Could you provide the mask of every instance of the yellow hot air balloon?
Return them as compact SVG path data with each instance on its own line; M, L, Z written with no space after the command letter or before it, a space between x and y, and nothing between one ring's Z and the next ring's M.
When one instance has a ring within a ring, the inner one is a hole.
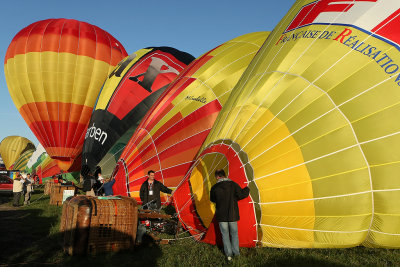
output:
M86 131L95 102L104 81L108 74L127 54L122 45L110 34L98 27L87 23L70 19L49 19L36 22L23 29L14 37L9 46L6 53L4 67L8 88L15 105L30 128L51 157L58 160L62 169L67 170L79 156L81 152Z
M216 168L224 168L232 179L242 186L250 185L252 201L241 204L241 211L240 232L256 245L279 247L350 247L360 245L375 247L400 248L400 178L400 67L399 1L309 1L301 0L296 3L274 30L243 75L219 115L187 179L191 191L207 195L211 186L215 183L214 172ZM205 198L200 207L195 208L195 193L186 202L186 206L192 206L192 217L199 216L198 221L209 221L213 216L212 204ZM206 235L212 226L200 228L194 222L191 226Z
M7 169L8 169L17 161L20 156L26 152L31 151L33 152L35 150L35 146L34 145L31 141L24 137L18 136L8 136L1 141L0 146L0 153L4 163Z

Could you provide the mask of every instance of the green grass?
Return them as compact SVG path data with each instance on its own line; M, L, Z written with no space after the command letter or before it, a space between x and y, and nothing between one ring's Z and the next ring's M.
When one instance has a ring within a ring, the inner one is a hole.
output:
M18 265L41 266L47 264L65 266L174 266L310 266L400 266L400 250L374 249L359 247L347 249L289 249L267 248L241 248L241 255L228 265L220 248L194 241L190 238L176 241L168 245L159 245L152 243L137 247L133 250L80 257L66 255L62 249L63 238L59 231L61 212L61 207L49 205L49 196L42 196L43 190L36 190L30 206L0 211L0 234L1 238L0 249L0 265ZM2 195L2 201L11 207L11 198L5 199Z

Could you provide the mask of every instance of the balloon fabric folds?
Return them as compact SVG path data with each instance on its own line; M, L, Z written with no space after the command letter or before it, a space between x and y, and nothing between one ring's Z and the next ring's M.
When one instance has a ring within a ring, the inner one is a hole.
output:
M4 67L6 79L10 94L18 110L35 135L51 157L58 160L63 169L68 169L81 152L86 131L95 102L104 81L108 74L127 54L124 48L113 36L96 26L87 23L69 19L49 19L36 22L23 29L14 37L9 46L6 54Z
M27 156L26 152L31 155L35 150L35 146L31 141L24 137L18 136L8 136L1 141L0 146L0 154L3 160L7 170L10 170L10 167L23 155Z
M151 169L155 171L156 178L172 189L176 188L192 164L199 149L211 128L221 108L227 99L232 89L249 63L268 36L269 32L257 32L238 37L221 45L199 57L186 68L168 88L145 116L126 146L121 156L114 173L116 180L113 189L115 194L129 195L138 199L140 186L146 180L147 172Z
M47 153L46 152L44 148L41 144L39 144L34 152L27 163L27 167L30 168L34 167L33 166L39 159L43 153Z
M32 156L35 151L35 149L30 149L32 150L28 150L21 154L21 155L15 162L13 168L15 170L21 170L25 171L25 167L26 167L28 162Z
M45 178L50 178L54 175L58 175L59 174L61 170L58 165L56 160L47 155L47 156L40 164L37 168L36 174L39 176L40 180L44 179Z
M102 168L102 174L110 177L124 146L127 142L145 114L161 94L186 66L192 62L195 58L189 54L170 47L150 47L139 50L123 59L118 65L110 74L104 84L95 106L85 138L83 150L82 165L87 165L92 172L102 159L104 159L100 164ZM118 144L117 148L107 153L115 144ZM122 138L128 130L129 137Z
M40 157L38 157L36 162L33 164L31 168L32 168L32 171L37 172L37 170L40 164L48 157L47 152L46 154L45 152L41 154ZM29 167L29 162L28 165Z
M177 189L176 195L191 192L187 205L196 211L181 211L183 221L194 234L202 234L206 242L212 242L214 223L210 222L214 214L210 201L200 196L209 194L210 187L215 183L214 173L217 168L224 168L231 179L237 182L243 187L248 184L251 190L251 201L240 201L239 207L241 218L238 225L241 245L254 246L258 243L264 246L283 247L350 247L362 244L371 247L400 248L400 181L398 177L400 172L400 33L400 2L383 0L351 1L297 1L289 12L277 26L244 73L218 117L182 187Z

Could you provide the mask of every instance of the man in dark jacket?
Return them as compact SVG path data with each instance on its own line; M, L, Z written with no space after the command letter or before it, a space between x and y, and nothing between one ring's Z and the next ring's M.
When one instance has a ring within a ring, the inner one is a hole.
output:
M227 178L224 170L220 169L215 171L215 176L218 182L211 188L210 195L210 200L216 204L216 211L215 215L216 219L219 223L220 230L222 235L222 239L224 247L224 251L227 257L228 261L232 261L232 256L236 256L240 254L239 249L239 243L237 222L240 218L239 214L238 201L247 197L250 191L248 187L242 189L238 184Z
M143 203L143 208L147 209L154 208L160 209L161 205L160 191L169 194L173 193L171 192L173 191L162 184L162 183L156 180L155 179L155 172L151 170L148 173L148 178L142 185L140 189L140 198Z

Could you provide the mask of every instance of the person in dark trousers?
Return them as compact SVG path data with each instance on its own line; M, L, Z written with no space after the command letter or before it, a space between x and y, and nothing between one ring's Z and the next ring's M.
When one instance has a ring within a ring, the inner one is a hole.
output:
M33 192L33 187L34 181L29 172L26 176L24 184L24 205L29 205L30 203L31 196Z
M250 190L248 187L242 188L235 182L226 177L225 171L221 169L215 170L215 176L218 182L211 188L210 195L210 200L216 204L216 211L215 215L216 219L219 223L219 227L221 232L225 255L227 256L228 261L231 261L233 256L240 255L239 248L238 228L237 223L240 218L239 214L238 201L248 197Z
M13 202L13 206L15 207L20 206L20 200L23 193L24 184L25 180L19 172L16 173L16 177L13 181L13 196L14 194Z
M160 191L169 194L173 193L171 192L173 191L162 184L162 183L156 180L155 179L155 173L153 170L149 170L151 171L148 171L148 178L142 185L140 189L140 198L143 203L143 205L142 203L144 209L148 209L153 208L160 209L161 206Z

